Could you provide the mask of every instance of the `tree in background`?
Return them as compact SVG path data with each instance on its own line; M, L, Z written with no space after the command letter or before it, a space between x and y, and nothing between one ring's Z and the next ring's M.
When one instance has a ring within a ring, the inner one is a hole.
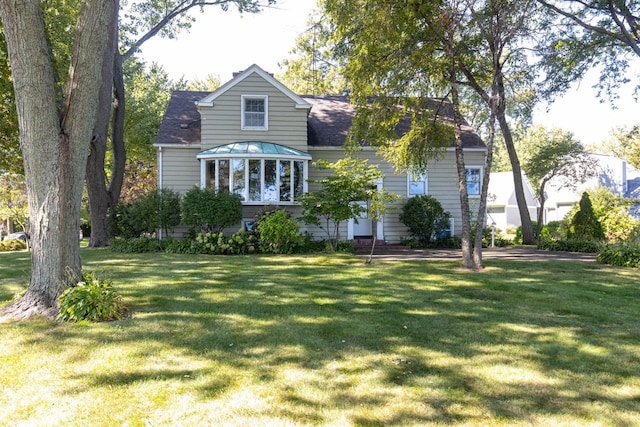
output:
M187 83L186 88L187 90L196 91L208 91L212 92L219 88L221 84L220 76L212 74L208 74L204 79L195 79Z
M640 169L640 125L635 125L631 127L624 126L616 128L611 131L611 138L603 142L598 146L593 148L606 154L611 154L626 161L636 169Z
M591 177L596 176L596 163L589 155L579 141L575 140L572 133L563 131L559 129L547 129L542 126L535 126L528 129L525 134L517 143L518 156L522 159L522 167L530 181L535 185L537 198L540 205L538 212L536 236L540 236L540 232L544 218L544 207L546 199L546 186L552 179L563 187L573 189Z
M56 316L57 300L64 289L80 281L82 274L78 240L79 218L85 168L92 131L97 120L99 92L108 37L115 27L117 13L116 0L84 0L78 11L67 79L60 92L54 60L55 56L48 38L45 16L38 1L0 2L0 13L9 59L19 122L20 145L23 159L28 198L31 242L31 275L28 289L19 299L3 309L5 316L19 318L35 315Z
M294 58L282 60L278 65L286 71L277 78L295 93L307 95L342 95L347 89L347 83L340 73L338 65L332 55L331 49L333 45L331 40L333 29L328 18L316 12L309 18L307 30L296 38L294 48L289 52Z
M15 173L0 173L0 222L7 221L11 221L19 226L21 230L28 231L28 205L26 187L23 175ZM10 224L8 229L3 231L12 232Z

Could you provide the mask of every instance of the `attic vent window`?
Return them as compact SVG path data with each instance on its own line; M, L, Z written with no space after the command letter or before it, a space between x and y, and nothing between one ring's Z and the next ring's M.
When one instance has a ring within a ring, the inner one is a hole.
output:
M242 95L241 100L241 126L243 130L268 130L268 97L263 95Z

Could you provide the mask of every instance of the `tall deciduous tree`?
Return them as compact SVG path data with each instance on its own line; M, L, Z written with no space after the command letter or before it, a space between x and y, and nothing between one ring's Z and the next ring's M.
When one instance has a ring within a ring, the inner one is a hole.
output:
M580 142L574 139L572 133L563 131L559 129L547 129L542 126L530 127L517 145L523 168L530 181L536 186L536 195L540 205L538 213L536 235L539 237L543 222L544 208L546 197L546 186L552 180L566 188L574 189L589 178L595 175L596 163L588 154Z
M18 120L8 55L2 28L0 24L0 169L9 172L24 174L24 170L20 148L18 132ZM72 48L75 24L78 15L79 5L79 0L68 0L64 2L46 2L41 4L45 20L45 33L55 54L53 59L57 96L62 97L61 92L65 82Z
M126 166L126 155L124 130L126 118L126 92L124 84L123 64L137 52L147 40L157 35L173 38L183 29L188 29L195 19L189 13L194 7L203 10L205 6L218 6L226 11L234 5L240 13L257 13L264 7L275 3L275 0L175 0L159 2L150 0L133 1L121 17L120 24L123 40L114 39L116 45L109 45L113 52L112 71L111 78L105 79L100 106L99 120L91 140L91 155L87 164L86 176L92 227L90 246L105 246L108 242L106 216L108 208L116 205L121 194ZM109 180L105 171L105 155L109 141L113 155ZM111 122L109 127L109 115L111 111Z
M352 89L352 99L357 109L353 131L354 141L366 141L382 148L383 154L401 170L425 171L430 158L438 157L455 140L456 164L462 216L462 232L463 266L474 269L482 268L481 245L471 241L471 215L466 182L466 172L461 136L462 118L459 109L459 98L461 73L459 56L466 54L464 29L470 22L470 7L463 1L419 2L400 3L389 1L353 0L326 0L324 9L336 24L337 55L345 61L345 74ZM410 117L411 129L399 138L396 131L398 123ZM478 210L476 228L481 230L485 213ZM489 180L485 178L479 209L486 198L486 186ZM433 102L432 97L449 97L451 101Z
M522 226L523 243L528 244L536 243L527 206L520 163L515 146L513 134L507 115L508 100L525 100L524 105L529 107L532 100L530 87L533 77L530 72L532 68L527 61L528 56L523 52L524 41L531 37L537 13L535 1L496 0L482 1L466 0L471 16L469 24L463 27L464 54L457 57L459 67L466 79L465 84L471 87L489 108L491 117L490 122L490 136L493 131L493 123L498 123L514 177L514 189ZM493 141L491 137L488 142L490 155L492 155ZM492 159L488 159L486 167L490 169Z
M627 127L625 126L616 128L611 131L611 138L601 143L598 148L599 149L608 154L612 154L626 161L637 169L640 169L640 123L631 127Z
M5 309L5 314L16 317L38 314L54 314L57 309L57 298L64 289L78 281L82 275L78 238L79 216L88 146L96 120L106 41L116 22L116 0L86 0L82 2L78 15L69 69L62 102L58 102L52 49L47 37L40 0L7 0L0 3L0 11L10 62L19 122L20 144L23 156L29 206L32 255L30 286L20 299Z

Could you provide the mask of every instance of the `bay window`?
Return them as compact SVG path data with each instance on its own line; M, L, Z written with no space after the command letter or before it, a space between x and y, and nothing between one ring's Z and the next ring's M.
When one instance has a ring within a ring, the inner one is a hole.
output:
M221 190L228 191L239 196L244 204L267 204L296 203L301 195L305 193L308 163L311 158L309 154L292 148L264 142L241 142L218 147L198 153L197 158L203 163L202 168L203 172L202 185Z

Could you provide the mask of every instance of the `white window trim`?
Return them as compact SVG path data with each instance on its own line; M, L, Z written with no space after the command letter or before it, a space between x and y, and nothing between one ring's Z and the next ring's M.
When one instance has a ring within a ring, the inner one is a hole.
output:
M477 194L468 194L466 195L470 198L480 198L482 190L483 180L484 177L483 172L483 166L471 165L469 166L465 165L465 179L466 177L466 170L472 169L476 169L479 170L479 179L480 177L479 186L479 193ZM468 182L467 184L467 190L468 188Z
M245 186L241 202L244 205L298 205L300 201L295 199L295 189L294 162L303 162L303 189L302 194L308 193L308 186L307 182L308 176L309 161L305 160L282 157L276 158L260 158L260 173L261 201L255 201L249 200L249 161L258 159L239 157L235 156L209 160L201 160L201 188L205 188L207 183L206 176L208 167L207 163L215 163L215 172L214 181L215 189L219 190L219 161L224 160L229 161L229 177L228 175L229 188L224 190L231 190L233 187L233 177L232 160L237 159L244 160L245 164L245 173L244 178ZM265 191L265 160L276 160L276 180L275 184L277 191L277 200L264 201ZM280 185L281 181L279 172L281 163L287 162L290 166L290 174L292 174L290 181L290 191L291 195L289 200L280 200Z
M268 95L241 95L241 130L247 130L268 131ZM264 106L265 110L264 115L264 126L245 126L245 101L248 99L260 99L264 100Z
M425 192L422 194L411 194L411 182L419 182L417 181L412 181L411 179L413 174L412 170L407 173L407 193L406 193L409 198L421 195L427 195L429 194L428 183L428 172L424 172L424 184Z

